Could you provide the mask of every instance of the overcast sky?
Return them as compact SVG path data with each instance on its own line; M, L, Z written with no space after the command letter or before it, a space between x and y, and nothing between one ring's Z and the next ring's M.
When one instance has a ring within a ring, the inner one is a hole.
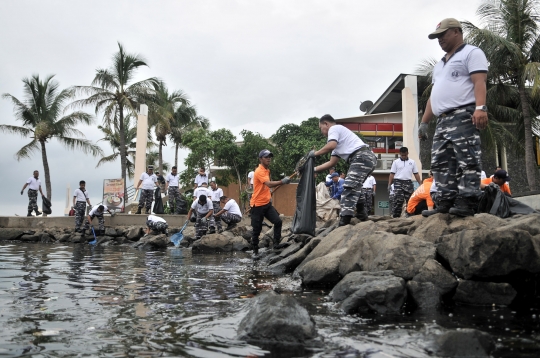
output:
M103 1L3 0L0 21L2 32L0 39L0 93L9 93L23 100L21 79L36 73L42 75L54 74L62 89L73 85L90 85L96 69L109 67L112 55L118 50L117 41L123 44L128 53L138 53L146 59L150 67L139 71L138 79L155 76L164 80L170 89L180 89L186 92L200 114L210 118L212 129L229 128L237 137L243 128L270 136L283 124L300 122L310 117L330 113L336 118L360 115L358 107L363 99L375 101L400 73L413 73L422 59L442 57L443 53L436 41L429 41L427 36L443 18L449 17L478 22L475 13L480 0L456 0L449 2L426 0L347 1L291 0L269 1L257 0L161 1L111 0ZM98 158L68 151L53 139L47 146L53 189L53 215L63 215L67 184L74 190L81 179L86 180L91 200L94 204L101 201L103 179L120 177L120 163L111 164L95 169ZM41 154L36 152L31 159L16 161L13 154L29 140L0 132L0 164L3 169L0 181L0 215L26 215L27 196L18 193L34 169L39 169L45 191ZM21 125L14 120L12 103L0 98L0 124ZM102 137L96 125L102 122L98 113L93 126L80 128L94 143ZM165 161L174 162L172 146L164 149ZM106 155L112 152L106 143L101 142Z

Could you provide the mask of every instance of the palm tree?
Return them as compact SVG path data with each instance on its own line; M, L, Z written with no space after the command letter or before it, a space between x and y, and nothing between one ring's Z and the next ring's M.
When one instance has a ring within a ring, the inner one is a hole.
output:
M198 115L196 107L188 105L182 104L176 111L174 115L170 136L171 139L175 145L175 156L174 165L178 167L178 153L179 147L181 147L183 142L183 138L186 132L199 128L207 130L211 127L208 118Z
M146 164L147 166L151 165L155 167L156 167L156 163L159 162L159 152L157 151L148 151L146 155ZM162 166L164 171L169 171L170 167L171 168L170 164L166 162L162 162ZM159 172L162 176L164 172L160 170Z
M47 76L42 82L38 74L23 79L25 99L22 101L8 93L3 94L2 97L11 100L14 106L15 119L22 122L22 126L0 125L0 131L8 133L17 134L24 138L31 138L30 142L19 149L15 155L16 159L30 158L34 151L41 150L46 186L47 198L51 201L52 194L51 181L46 146L50 139L55 138L69 150L79 149L85 153L95 156L102 154L102 149L84 138L84 134L74 127L80 123L89 125L93 122L92 116L79 110L63 116L66 102L73 98L74 93L72 89L59 90L59 82L53 80L54 75Z
M167 145L166 141L168 136L171 134L176 111L181 105L188 106L189 102L186 95L180 90L170 93L164 82L160 82L155 85L154 91L155 91L150 102L149 123L154 129L159 148L158 156L159 170L161 174L163 171L163 159L162 148Z
M88 95L88 98L74 102L74 105L84 106L93 104L96 113L103 111L103 123L110 128L118 128L119 140L119 152L121 164L121 173L124 184L124 194L127 198L126 176L127 158L125 122L124 117L129 116L136 117L138 105L145 102L150 96L154 87L159 81L155 78L149 78L135 83L131 83L138 67L148 66L144 59L138 55L126 53L122 45L118 43L119 50L113 57L113 63L109 69L98 69L95 77L90 86L75 86L76 92Z
M479 28L469 22L463 22L464 29L467 36L467 42L482 49L486 55L490 65L489 70L493 83L502 92L515 97L521 117L523 132L527 180L530 190L536 190L536 176L538 171L534 155L533 132L533 127L537 113L533 110L531 96L537 95L540 88L540 36L538 8L539 2L535 0L488 0L478 8L477 14L486 26L483 28Z

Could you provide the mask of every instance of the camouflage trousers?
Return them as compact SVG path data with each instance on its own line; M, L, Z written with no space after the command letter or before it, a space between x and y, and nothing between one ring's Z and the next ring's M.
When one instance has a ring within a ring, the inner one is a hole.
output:
M362 194L364 197L365 202L364 206L368 215L371 215L371 213L373 206L373 189L371 188L363 188L362 190Z
M394 206L394 194L389 194L389 211L390 215L392 215Z
M39 212L37 203L38 191L36 190L29 189L28 192L29 203L28 206L28 211L29 215L32 211Z
M178 214L186 213L185 210L186 204L184 200L182 200L178 187L169 186L168 189L168 199L169 207L171 211L171 213Z
M406 180L394 179L393 183L394 185L394 192L393 209L392 214L395 218L401 216L403 204L408 202L410 198L414 191L414 187L411 180Z
M77 201L74 207L75 213L75 229L79 229L83 223L85 219L86 213L86 202L82 201ZM84 229L85 228L86 230L88 228L88 224L86 221Z
M241 216L236 214L232 214L228 212L226 212L218 217L221 219L217 221L222 221L226 223L227 224L231 224L240 222L242 218L241 217Z
M369 150L358 150L353 156L349 157L349 162L350 166L344 182L344 190L341 195L340 203L341 211L340 216L354 216L357 203L363 205L366 200L362 194L362 186L365 180L374 169L377 162L377 157Z
M212 217L214 220L218 230L223 228L222 227L221 220L215 220L215 214L217 213L221 210L220 203L219 201L212 201L213 205L213 213Z
M154 197L154 191L151 189L142 189L141 191L138 208L142 209L144 205L147 212L151 212L150 211Z
M104 222L104 217L103 213L99 214L95 213L97 214L92 215L91 218L93 221L94 217L97 217L98 219L98 226L99 230L103 230L105 229ZM88 224L85 224L85 228L89 227L88 226Z
M149 220L147 220L146 223L147 226L153 231L164 234L167 234L168 224L165 222L156 222Z
M215 228L215 220L213 215L211 215L208 219L207 217L206 223L203 224L202 219L209 213L202 213L196 212L196 218L195 227L196 239L198 239L205 235L206 235L208 228Z
M440 200L454 201L458 195L464 198L476 199L480 194L481 162L481 154L479 130L472 124L472 115L475 109L474 105L454 111L446 116L442 115L437 120L437 125L433 140L431 166L434 179L437 183L437 192Z

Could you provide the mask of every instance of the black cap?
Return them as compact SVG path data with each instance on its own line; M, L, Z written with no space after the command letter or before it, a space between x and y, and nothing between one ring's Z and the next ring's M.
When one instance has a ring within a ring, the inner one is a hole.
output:
M499 170L498 170L494 173L494 177L495 177L506 180L505 181L505 182L510 181L510 178L508 174L505 170L501 169Z
M273 154L267 149L263 149L259 154L259 158L262 158L267 156L272 157L273 157Z

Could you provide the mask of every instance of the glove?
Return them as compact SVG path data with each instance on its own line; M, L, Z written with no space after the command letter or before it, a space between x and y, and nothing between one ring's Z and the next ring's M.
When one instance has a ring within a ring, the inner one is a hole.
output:
M89 210L92 210L92 205L89 204L88 206Z
M427 133L428 129L428 124L422 122L419 127L418 130L418 135L420 140L426 140L428 137Z
M207 223L207 218L205 217L201 219L201 224L203 224L203 225Z
M286 177L285 177L282 179L281 180L282 184L289 184L291 180L290 179L288 176Z
M111 217L114 217L116 214L116 212L111 212Z
M374 192L371 194L374 196L376 196L376 193Z
M309 158L313 158L317 157L315 156L315 152L316 151L312 150L308 153L307 157Z
M23 190L21 190L20 194L23 195Z

